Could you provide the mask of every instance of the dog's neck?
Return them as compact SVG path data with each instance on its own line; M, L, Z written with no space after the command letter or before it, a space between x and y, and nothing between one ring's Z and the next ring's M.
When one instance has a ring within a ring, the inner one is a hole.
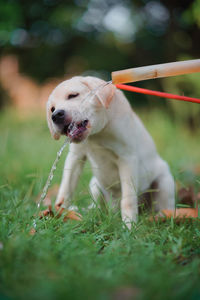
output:
M106 109L106 116L107 120L105 127L100 131L88 137L88 144L93 143L111 150L117 155L120 150L121 153L126 146L127 142L127 135L130 136L132 135L130 131L133 130L133 123L134 121L133 116L133 112L125 96L121 97L121 91L119 94L117 90L110 104L109 108ZM123 107L125 108L122 113L120 109L121 106L119 102L123 102ZM124 128L127 128L126 132L124 132ZM121 148L119 147L121 144ZM124 125L125 122L125 127Z

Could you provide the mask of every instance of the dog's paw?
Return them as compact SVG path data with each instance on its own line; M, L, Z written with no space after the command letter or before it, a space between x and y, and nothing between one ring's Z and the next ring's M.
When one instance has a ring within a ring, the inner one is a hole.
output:
M82 220L82 216L77 212L73 210L65 209L67 208L62 207L63 203L64 202L61 202L57 204L56 203L55 208L57 212L57 216L58 218L62 216L62 215L64 216L63 221L65 222L70 219L73 220L81 221ZM75 208L79 209L76 207L75 207Z
M48 216L53 217L54 215L54 213L53 213L51 205L49 205L47 209L40 212L39 211L39 215L40 219Z
M78 213L74 211L65 210L67 211L65 212L64 213L64 217L63 221L65 222L69 220L73 220L80 221L82 220L82 216Z
M70 205L68 208L69 211L78 211L78 207L75 205Z

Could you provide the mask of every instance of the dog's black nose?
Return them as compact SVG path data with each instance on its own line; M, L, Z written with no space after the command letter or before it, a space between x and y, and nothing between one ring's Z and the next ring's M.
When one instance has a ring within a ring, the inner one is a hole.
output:
M52 119L55 124L62 124L64 122L65 116L65 111L63 110L58 110L54 111L52 115Z

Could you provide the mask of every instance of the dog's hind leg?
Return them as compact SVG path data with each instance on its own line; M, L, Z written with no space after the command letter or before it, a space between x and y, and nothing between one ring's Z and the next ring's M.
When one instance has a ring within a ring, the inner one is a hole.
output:
M157 189L158 187L158 192L156 192L154 196L155 206L156 211L160 211L163 209L174 209L175 207L175 187L174 180L171 174L168 166L167 163L163 162L160 169L161 169L161 173L157 179L156 177Z

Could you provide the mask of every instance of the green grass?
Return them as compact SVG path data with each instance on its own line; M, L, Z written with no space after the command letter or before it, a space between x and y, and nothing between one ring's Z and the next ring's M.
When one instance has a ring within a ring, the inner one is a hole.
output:
M97 208L90 211L82 210L90 200L87 184L91 175L90 166L86 166L74 199L83 215L83 221L79 223L69 222L64 224L61 219L55 219L39 220L37 224L37 233L32 236L28 233L33 225L33 216L36 211L35 199L41 191L56 153L64 141L55 142L51 139L46 124L45 117L35 116L27 118L19 117L14 111L3 111L0 116L1 145L0 152L0 299L135 299L200 299L200 225L199 220L177 225L171 219L165 223L150 223L147 215L141 216L138 223L131 232L124 228L120 218L120 213L114 213L109 207L107 215ZM186 127L171 120L168 115L160 111L146 112L138 112L154 138L160 154L169 162L172 171L179 186L187 186L192 184L198 192L200 179L194 172L195 167L199 164L199 153L200 145L199 132L191 134ZM53 183L60 183L64 159L63 155L55 175Z

